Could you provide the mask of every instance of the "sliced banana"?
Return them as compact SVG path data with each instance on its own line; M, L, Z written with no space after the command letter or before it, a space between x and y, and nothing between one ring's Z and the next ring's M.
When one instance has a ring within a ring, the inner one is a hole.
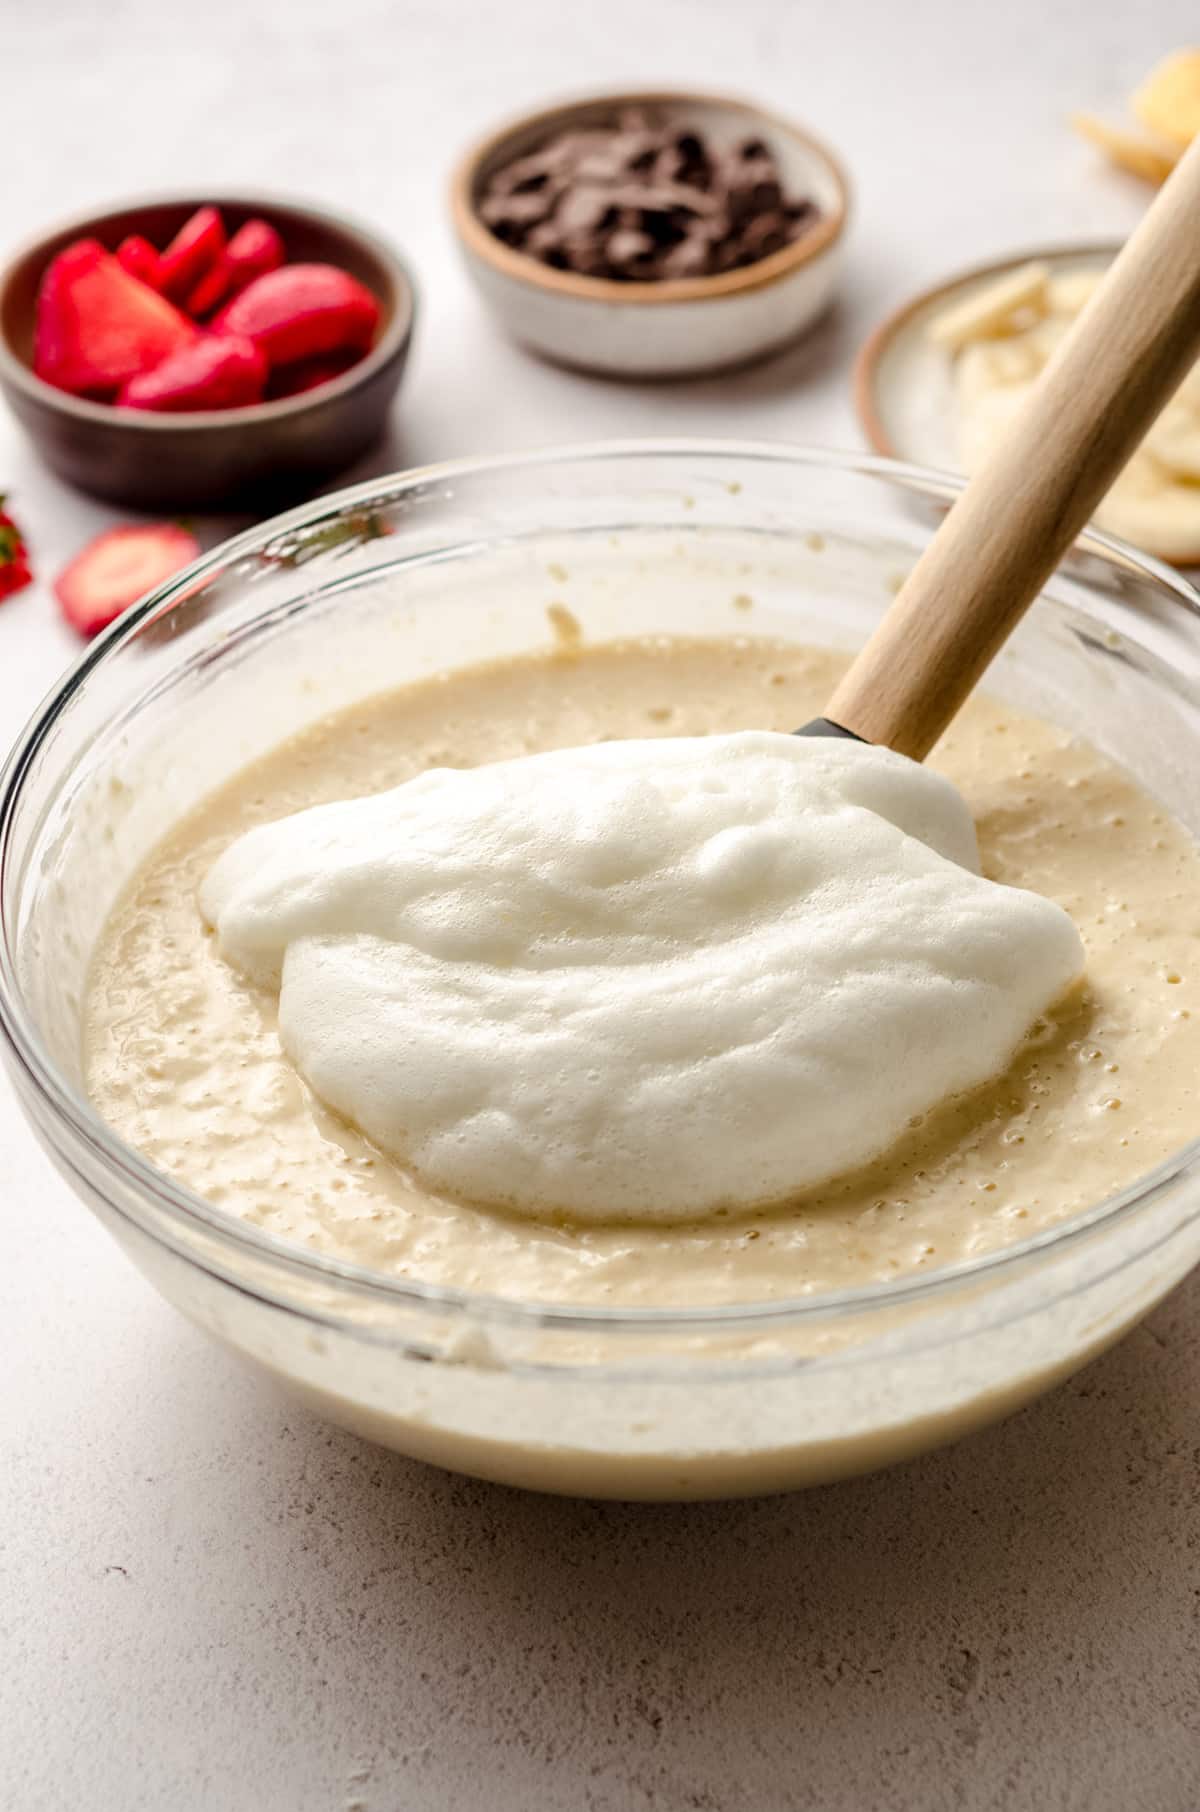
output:
M1045 309L1049 271L1044 263L1031 263L1002 277L937 315L929 327L929 336L935 343L956 351L972 341L991 337L1009 328L1017 316L1028 310L1031 321L1039 317Z
M1177 404L1186 405L1200 416L1200 363L1193 366L1177 390L1169 407L1173 407Z
M1174 478L1147 453L1138 451L1112 487L1095 514L1095 523L1102 529L1167 560L1190 565L1200 559L1200 486Z
M1047 364L1061 342L1068 334L1073 324L1073 318L1061 313L1047 316L1024 334L1021 341L1032 351L1036 359L1038 373Z
M1032 381L999 387L978 398L972 406L962 414L959 426L959 448L965 469L969 472L975 470L1002 439L1033 386Z
M1036 378L1044 362L1036 347L1028 343L1028 336L1022 335L1015 338L992 341L983 340L971 342L962 351L955 363L954 374L955 387L960 403L968 408L977 400L995 390L1016 383L1026 384Z
M1170 475L1200 482L1200 419L1189 402L1175 399L1164 410L1145 437L1142 448Z
M1033 264L972 295L932 322L928 337L951 352L953 385L958 415L958 451L965 470L973 472L1003 438L1041 372L1102 280L1103 273L1093 268L1065 269L1050 277L1044 265ZM1195 366L1112 487L1094 517L1100 527L1166 559L1181 563L1200 562L1200 367Z
M1200 49L1188 48L1171 53L1156 67L1133 94L1131 102L1132 110L1147 128L1180 147L1186 147L1200 132Z
M1105 272L1097 269L1081 269L1061 273L1051 277L1048 286L1048 306L1051 319L1057 315L1072 317L1080 313L1100 285Z
M1166 181L1181 154L1178 145L1155 134L1142 134L1123 126L1115 126L1090 114L1076 112L1071 117L1071 123L1080 134L1101 148L1116 165L1156 185Z

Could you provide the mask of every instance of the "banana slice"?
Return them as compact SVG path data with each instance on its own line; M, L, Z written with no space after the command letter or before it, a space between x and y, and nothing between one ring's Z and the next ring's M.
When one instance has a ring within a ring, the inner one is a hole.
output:
M1070 122L1080 134L1103 149L1113 163L1153 184L1162 184L1171 172L1180 155L1178 146L1170 141L1151 138L1124 127L1114 126L1092 115L1084 113L1073 113Z
M951 352L960 460L965 471L972 472L1003 438L1037 378L1101 282L1103 273L1092 268L1065 269L1050 277L1043 265L1029 265L968 298L932 323L928 336ZM1182 564L1200 563L1200 364L1193 368L1108 493L1094 519L1100 527L1160 557Z
M1200 418L1188 400L1176 397L1163 411L1144 438L1143 448L1168 474L1200 482Z
M1017 385L1027 387L1038 376L1070 324L1068 320L1049 316L1024 332L1004 339L973 341L964 348L955 361L954 382L960 407L968 413L977 402L998 390Z
M1200 133L1200 49L1190 48L1177 51L1160 62L1135 92L1131 100L1132 110L1144 125L1185 147Z
M1194 365L1177 390L1169 407L1173 407L1177 404L1186 406L1200 416L1200 363Z
M1050 314L1026 331L1021 337L1036 359L1039 371L1050 359L1073 325L1073 318L1064 314Z
M1056 315L1073 317L1080 313L1099 286L1105 274L1104 270L1083 269L1072 271L1066 271L1051 277L1048 286L1048 305L1051 319Z
M1032 388L1032 381L997 387L977 397L961 415L959 425L959 450L965 469L973 472L1004 436Z
M960 405L967 410L978 399L997 389L1016 383L1026 384L1037 376L1044 361L1035 346L1030 344L1028 334L1007 339L973 341L964 348L954 363L954 383Z
M1200 485L1173 478L1146 450L1138 450L1119 477L1096 512L1094 520L1099 527L1159 557L1182 564L1191 564L1200 559Z
M992 337L1012 326L1016 317L1027 310L1031 321L1037 319L1045 310L1049 271L1045 264L1034 262L1009 273L935 316L928 329L929 338L935 343L951 350L958 350L972 341Z

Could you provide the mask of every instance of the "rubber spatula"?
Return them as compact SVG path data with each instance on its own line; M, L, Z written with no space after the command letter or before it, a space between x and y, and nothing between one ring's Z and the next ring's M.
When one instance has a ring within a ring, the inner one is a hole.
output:
M804 727L799 734L842 735L885 746L920 761L956 713L1200 353L1200 138L1187 151L1039 378L1004 438L972 476L894 599L894 603L833 694L826 716Z

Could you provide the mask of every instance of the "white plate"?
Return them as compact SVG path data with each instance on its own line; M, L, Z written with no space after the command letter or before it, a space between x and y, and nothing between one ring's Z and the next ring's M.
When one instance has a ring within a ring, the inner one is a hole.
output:
M933 317L1009 272L1033 261L1047 263L1053 275L1068 269L1104 269L1120 249L1116 242L1023 251L998 261L976 267L917 296L889 315L871 335L859 354L855 370L855 405L869 443L878 453L952 472L961 470L957 441L957 411L952 382L953 362L946 350L927 339L927 331Z

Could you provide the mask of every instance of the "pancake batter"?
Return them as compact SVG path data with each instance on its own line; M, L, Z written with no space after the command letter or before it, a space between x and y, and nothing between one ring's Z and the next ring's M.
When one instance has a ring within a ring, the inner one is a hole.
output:
M127 892L96 952L86 1032L89 1086L101 1114L155 1163L214 1202L282 1237L396 1275L508 1296L614 1305L699 1304L796 1296L938 1268L1047 1227L1134 1179L1200 1131L1190 1079L1200 1058L1200 1023L1191 1013L1200 949L1192 905L1200 885L1200 853L1186 832L1101 757L1054 729L978 699L970 704L932 758L964 793L976 817L985 874L1054 898L1071 914L1087 949L1087 983L1044 1020L1002 1080L933 1112L874 1165L780 1208L684 1225L570 1225L508 1216L433 1197L314 1100L278 1048L275 990L256 987L222 961L195 905L198 886L214 860L245 829L309 805L389 788L431 766L467 766L539 750L618 738L796 726L820 710L845 662L826 652L742 639L732 642L622 644L460 672L369 703L316 728L254 767L179 827Z

